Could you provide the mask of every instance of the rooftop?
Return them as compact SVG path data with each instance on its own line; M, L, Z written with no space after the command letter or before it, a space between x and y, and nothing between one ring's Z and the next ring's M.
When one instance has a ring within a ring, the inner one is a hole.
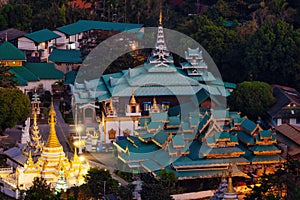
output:
M0 60L18 60L25 61L26 59L25 53L24 52L20 50L15 46L12 43L5 41L0 45Z
M37 43L47 42L48 41L61 37L61 36L53 32L48 29L44 29L30 33L24 35L25 37Z

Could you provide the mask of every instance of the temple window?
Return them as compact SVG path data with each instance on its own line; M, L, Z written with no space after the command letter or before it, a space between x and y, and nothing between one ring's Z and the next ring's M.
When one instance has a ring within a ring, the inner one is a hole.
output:
M144 110L145 111L150 111L151 107L151 102L143 102Z
M162 102L162 110L164 111L168 111L170 104L170 102Z

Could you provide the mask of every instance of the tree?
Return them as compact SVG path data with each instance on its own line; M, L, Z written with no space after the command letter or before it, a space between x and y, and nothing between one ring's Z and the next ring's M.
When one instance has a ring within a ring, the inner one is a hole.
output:
M10 128L14 126L19 123L23 123L29 115L30 113L30 102L29 98L18 89L8 88L0 88L0 133L2 133L6 128Z
M236 90L234 90L232 94L229 98L229 102L230 106L233 110L238 110L242 112L242 115L247 115L250 119L255 120L260 116L263 117L266 115L266 111L275 103L275 99L272 94L272 90L271 88L267 83L255 81L253 82L246 82L248 81L238 84Z
M11 88L15 87L17 83L16 84L15 77L16 79L15 75L9 72L10 67L6 66L0 66L0 87Z
M281 20L277 20L274 24L268 23L263 24L251 38L248 43L246 50L246 55L243 62L247 70L254 80L287 85L299 88L300 86L299 82L300 62L300 30L294 30L293 26Z
M168 190L169 193L173 193L174 192L177 181L178 181L174 172L172 171L168 171L164 169L160 171L158 175L159 183L160 181L161 185L163 185L166 190Z
M141 198L144 200L157 200L159 199L170 200L174 199L170 196L170 193L165 189L167 188L162 185L158 183L143 183L142 188L141 194Z
M131 184L130 184L126 186L120 186L117 193L118 198L124 200L129 200L133 199L133 194L135 185Z
M112 178L112 177L109 171L106 169L91 168L85 176L85 180L88 187L91 192L91 196L94 198L102 197L105 194L116 193L117 191L118 185L118 181Z
M44 178L43 178L38 177L34 178L33 184L26 192L25 200L33 200L50 199L57 199L55 196L55 195L51 189L51 187L46 181Z

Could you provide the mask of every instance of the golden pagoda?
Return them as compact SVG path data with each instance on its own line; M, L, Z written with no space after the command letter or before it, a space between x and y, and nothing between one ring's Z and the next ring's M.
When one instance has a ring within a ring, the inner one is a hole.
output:
M89 165L78 157L76 150L75 151L73 159L69 160L66 156L62 146L59 141L57 137L55 128L56 122L56 114L52 102L49 113L48 121L50 128L48 139L42 151L41 155L38 159L36 163L34 163L31 157L31 153L29 153L29 157L27 163L22 167L18 167L16 171L17 175L18 185L20 188L25 189L31 186L34 178L37 177L43 177L49 183L54 187L55 187L61 175L61 169L66 173L64 175L66 179L68 187L80 185L84 183L83 175L85 175L89 169Z

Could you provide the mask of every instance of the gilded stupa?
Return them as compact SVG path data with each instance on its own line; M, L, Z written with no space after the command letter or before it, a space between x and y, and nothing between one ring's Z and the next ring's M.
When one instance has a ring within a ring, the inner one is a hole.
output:
M52 102L49 113L48 122L50 127L48 139L44 146L40 156L36 162L33 161L32 156L30 151L29 156L26 164L22 167L18 167L16 170L17 180L18 187L25 189L31 186L34 178L37 177L41 177L45 179L55 188L60 179L62 170L65 172L64 175L68 188L75 185L77 186L83 184L84 180L83 175L85 175L89 169L89 165L78 157L76 149L73 158L69 161L57 137L55 128L56 122L56 114Z

